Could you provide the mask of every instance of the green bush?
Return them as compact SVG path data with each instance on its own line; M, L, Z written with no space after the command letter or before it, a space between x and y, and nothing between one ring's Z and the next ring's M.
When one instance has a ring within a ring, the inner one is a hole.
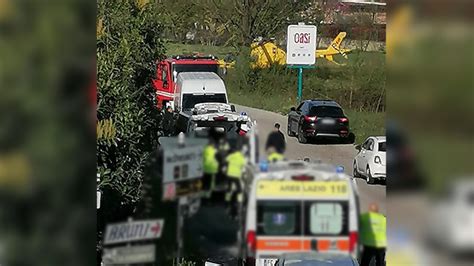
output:
M149 155L157 148L159 114L154 105L154 90L151 84L151 80L155 73L154 61L164 57L165 50L160 37L162 28L155 15L156 11L156 5L150 3L142 7L136 5L134 1L98 1L98 18L102 21L103 33L99 35L97 40L98 96L97 116L98 120L111 119L115 127L115 137L111 140L97 140L97 171L101 179L99 188L105 191L102 212L107 219L117 219L120 214L117 210L129 205L131 210L136 203L142 199L142 187L146 165Z

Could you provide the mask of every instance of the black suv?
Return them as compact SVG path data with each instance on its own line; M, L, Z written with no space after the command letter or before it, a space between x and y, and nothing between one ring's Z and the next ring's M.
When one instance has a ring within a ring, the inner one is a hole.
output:
M345 115L340 105L332 100L305 100L297 107L292 107L288 115L288 136L297 136L300 143L307 143L308 138L325 137L339 138L349 143L354 141L354 135L350 133L349 124L349 120Z

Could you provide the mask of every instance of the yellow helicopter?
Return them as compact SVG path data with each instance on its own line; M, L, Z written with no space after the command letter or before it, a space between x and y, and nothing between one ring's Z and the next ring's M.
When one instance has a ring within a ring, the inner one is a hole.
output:
M252 69L263 68L269 68L272 64L285 65L286 63L286 52L275 44L274 39L267 39L259 38L251 44L251 56L254 60L251 64ZM337 65L344 65L333 60L335 55L341 54L347 60L347 53L351 52L351 49L347 49L341 48L341 44L346 36L346 32L340 32L332 42L328 48L324 49L316 49L316 58L323 58ZM227 69L234 67L236 61L227 61L221 59L219 62L220 67Z
M346 36L346 32L340 32L336 37L331 43L329 47L325 49L316 50L316 57L319 58L324 58L329 61L338 65L344 65L334 61L333 56L339 54L340 54L346 59L348 59L347 53L349 53L353 50L341 48L341 44L344 39Z

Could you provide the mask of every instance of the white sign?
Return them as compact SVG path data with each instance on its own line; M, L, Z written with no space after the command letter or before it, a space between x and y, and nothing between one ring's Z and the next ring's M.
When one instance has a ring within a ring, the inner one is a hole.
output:
M287 56L286 61L288 65L311 65L315 64L316 54L316 37L317 31L316 26L312 25L307 25L302 24L298 25L289 25L287 31Z
M276 263L278 259L276 258L272 258L270 259L258 259L256 263L257 266L272 266L276 265Z
M97 191L97 195L96 206L97 209L100 209L101 201L101 192L99 191Z
M128 222L124 223L110 224L107 225L104 240L104 244L111 244L136 241L143 240L155 239L161 237L162 231L164 224L164 220L160 219L156 220L147 220Z
M168 183L198 178L202 178L203 172L202 168L203 166L202 156L203 150L203 146L190 146L182 148L163 149L163 183Z
M212 262L208 262L206 261L204 266L222 266L222 264L217 264Z
M145 263L151 263L155 261L156 254L155 253L155 245L139 245L141 246L118 247L116 248L104 249L102 260L105 265L112 264L122 264Z

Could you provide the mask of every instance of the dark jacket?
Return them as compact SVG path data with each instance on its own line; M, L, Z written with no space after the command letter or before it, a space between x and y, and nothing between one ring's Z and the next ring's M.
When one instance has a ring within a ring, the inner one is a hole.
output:
M173 112L168 112L166 110L163 116L163 122L162 127L163 125L163 130L166 136L167 136L171 135L174 131L175 129L174 120L174 116Z
M279 153L283 154L285 150L286 146L285 138L283 133L280 131L272 131L274 132L270 133L267 139L266 145L265 148L267 150L271 147L272 147Z

